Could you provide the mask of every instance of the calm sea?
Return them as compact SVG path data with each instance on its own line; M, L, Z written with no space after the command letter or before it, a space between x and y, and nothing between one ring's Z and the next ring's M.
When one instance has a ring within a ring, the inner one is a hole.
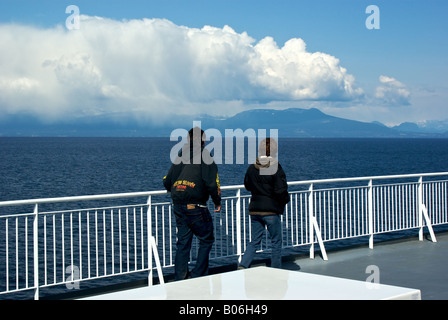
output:
M167 138L12 138L0 137L0 201L130 192L163 190L162 179L170 167L170 151L177 142L172 142ZM279 158L289 181L400 174L439 172L448 172L448 139L279 139ZM248 164L244 164L218 164L221 186L242 184Z
M1 137L0 142L0 201L69 196L159 190L163 189L162 178L167 172L171 164L169 155L171 148L177 143L165 138L9 138ZM448 172L448 139L281 139L279 145L279 158L289 181L334 178L382 175L436 172ZM242 184L247 163L242 165L232 164L223 164L218 166L222 185L231 185Z

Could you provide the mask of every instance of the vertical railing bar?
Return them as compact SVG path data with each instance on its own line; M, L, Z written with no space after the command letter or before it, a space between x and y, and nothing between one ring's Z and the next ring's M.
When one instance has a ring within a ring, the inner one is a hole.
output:
M8 293L9 289L9 240L8 242L9 237L8 226L9 218L6 218L5 221L5 242L6 246L5 250L6 276L6 290Z
M364 234L364 228L363 230L364 223L363 225L364 218L363 220L364 215L363 200L363 195L364 189L357 188L357 201L358 221L358 236Z
M350 237L352 237L353 233L353 229L354 227L352 221L354 219L354 215L352 209L353 190L351 189L349 189L348 192L348 201L349 207L348 211L349 221L349 227L350 233L349 231ZM352 217L353 214L353 219Z
M402 198L403 200L402 194L402 190L403 186L401 185L399 185L398 188L398 211L397 215L399 216L399 228L402 229L404 224L403 223L404 215L402 209Z
M228 243L229 233L229 224L228 219L229 215L228 206L228 200L226 200L225 203L225 210L226 214L225 219L226 241L226 255L229 255L229 247Z
M390 186L390 188L389 193L390 193L389 197L389 201L391 216L392 230L396 231L397 230L396 219L396 214L395 207L396 203L394 197L394 190L395 186Z
M245 212L246 200L244 197L242 200L242 220L243 218L242 225L244 226L242 229L243 234L242 237L242 251L244 251L246 247L246 235L247 237L246 228L246 217Z
M37 300L39 299L39 258L38 237L38 204L35 204L34 211L33 235L33 248L34 252L33 256L34 262L34 284L35 292L34 299Z
M127 266L126 271L129 272L130 266L130 259L129 242L129 215L128 217L129 212L129 208L126 208L126 240L127 262Z
M409 219L408 212L408 192L407 194L408 188L408 184L404 184L402 188L401 197L402 195L402 205L403 223L403 227L407 229L408 227L409 229L409 222L408 217Z
M289 206L287 205L285 205L285 218L284 216L285 221L286 231L289 229L291 229L290 220L290 214ZM289 246L289 239L288 232L285 232L285 240L286 246ZM281 214L281 220L283 217L282 216ZM244 218L244 215L243 216Z
M104 269L104 275L108 274L107 273L107 250L106 245L107 241L107 237L106 218L106 211L107 210L103 209L103 255L104 259L103 263Z
M434 182L436 183L433 183L433 209L431 214L429 215L433 218L431 220L433 224L437 224L438 220L438 213L440 209L438 202L438 182Z
M118 211L119 227L119 267L119 273L121 274L123 270L122 267L123 259L122 236L122 230L121 213L121 209L120 207Z
M374 241L373 243L374 229L374 209L373 207L374 203L373 198L374 200L373 193L373 181L369 179L368 190L368 198L367 203L368 201L368 218L369 238L369 248L373 250Z
M335 229L336 225L335 214L335 193L333 188L331 196L332 208L332 237L335 238L336 238L336 234Z
M381 209L380 209L382 213L382 231L386 231L387 225L387 215L385 201L386 195L385 197L386 191L386 187L382 187L381 190Z
M389 214L388 209L388 205L387 196L388 186L384 187L384 196L383 200L385 216L385 226L386 226L385 230L387 231L391 231L390 228Z
M46 223L46 215L44 215L44 285L47 286L47 240Z
M339 190L336 190L336 205L337 227L337 238L340 238L340 222L339 205Z
M366 190L367 189L363 188L361 190L361 230L362 234L367 234L365 226L365 218L366 220L365 207L364 200L366 196L365 194Z
M19 265L18 260L19 256L18 243L18 217L16 217L16 289L19 289Z
M134 269L136 272L137 268L137 234L136 217L136 207L134 207L133 210L133 215L134 229L133 227L134 235Z
M304 235L304 229L305 231L305 236L307 232L306 224L306 221L305 222L305 230L303 226L304 225L303 208L303 195L301 192L300 197L300 213L301 237L301 244L304 244L304 239L303 241ZM306 219L306 215L305 214L305 219Z
M220 242L220 247L219 245L220 250L220 254L222 257L223 253L223 221L223 216L224 215L220 214L218 216L220 226L219 231L220 229L220 238L219 236ZM227 214L227 213L228 212L224 213ZM224 209L224 206L223 207Z
M388 212L389 230L394 230L393 219L392 207L391 200L391 187L390 184L387 188L388 193L387 200Z
M158 206L155 206L155 217L154 215L155 221L155 226L154 230L155 234L155 238L156 244L157 244L159 240L159 236L158 229L159 231L158 224Z
M395 227L397 230L401 230L400 229L398 221L399 219L398 208L397 191L397 185L394 186L394 191L395 207Z
M291 212L290 216L291 222L290 220L291 228L291 246L295 245L294 244L294 219L293 202L293 197L291 193L290 195L290 212ZM295 229L297 229L297 225L296 227Z
M74 269L73 267L74 263L73 250L73 217L72 219L73 214L71 211L70 216L70 254L71 260L70 264L71 274L71 282L75 281L74 280L74 276L73 273Z
M310 184L309 191L308 201L308 205L309 211L308 209L309 223L309 240L311 245L310 248L310 258L314 260L314 231L313 226L314 206L314 199L313 184Z
M26 288L29 288L29 284L28 259L28 217L29 216L25 217L25 280Z
M96 208L95 213L95 251L95 256L96 262L95 267L96 275L98 278L99 274L99 247L98 242L99 238L98 229L98 211Z
M87 278L90 279L91 277L91 263L90 244L90 213L88 210L87 213L86 221L87 227L87 265ZM80 272L81 276L82 279L82 272Z
M446 193L447 187L447 183L446 181L443 185L442 190L443 188L442 194L443 192L443 198L442 196L443 203L442 208L443 206L443 222L446 223L447 221L448 212L447 199L447 191Z
M423 220L422 211L421 207L423 203L423 196L422 181L422 177L419 178L418 187L418 215L419 235L419 240L422 241L423 241Z
M81 211L79 211L78 214L78 230L79 238L78 240L79 244L78 248L79 254L79 273L80 279L83 279L83 273L82 254L82 228ZM71 280L74 281L75 279Z
M152 225L152 199L150 194L147 199L147 246L148 268L148 285L151 286L153 285L153 278L152 257L151 247Z
M298 211L298 196L296 192L295 197L295 209L296 229L295 227L296 233L296 241L295 245L298 245L299 243L299 239L298 234L299 230L298 217L299 212Z
M231 199L231 225L232 243L232 254L235 254L235 232L234 209L234 199Z
M441 184L439 181L436 185L437 193L437 199L436 203L438 208L437 210L438 214L435 213L436 218L435 222L437 225L440 221L441 207L440 192Z
M162 206L161 222L162 224L162 257L163 265L166 265L166 256L165 239L165 206Z
M241 189L238 189L236 196L237 196L236 209L236 222L237 242L237 253L239 262L241 262L242 255L242 251L241 232Z
M345 214L345 237L348 237L349 231L349 227L348 225L349 221L348 217L349 203L347 197L348 199L348 191L346 190L344 190L344 197L343 206Z
M115 274L115 259L114 236L114 225L113 223L114 219L113 214L113 210L112 208L110 212L111 220L111 261L112 265L111 272L112 275Z
M140 209L140 232L141 236L140 241L141 262L141 269L143 270L145 269L145 265L144 260L145 262L144 255L145 257L144 250L144 219L143 210L143 206L141 206Z
M52 218L53 234L53 284L56 284L57 281L56 280L57 276L56 267L56 229L55 215L53 214Z
M402 200L403 198L401 194L403 192L401 191L402 185L398 185L396 189L396 193L397 193L395 197L397 200L397 204L398 210L397 208L398 224L398 228L401 230L403 227L403 217L404 219L402 208Z
M171 238L172 240L172 210L171 206L168 207L169 219L169 230L170 248L170 265L174 264L173 263L173 244Z
M62 239L61 237L62 247L62 268L61 272L62 276L62 281L64 281L65 273L65 226L64 219L65 221L64 214L62 214L61 217L61 231Z
M410 187L411 187L408 183L405 187L405 200L406 198L405 205L405 210L404 208L406 215L406 228L410 228L411 222L411 215L410 217L411 212L409 200L409 195Z
M326 239L326 195L325 197L326 193L325 191L320 191L319 194L319 207L321 208L319 211L319 216L320 214L319 220L319 224L322 232L323 229L323 237L325 241ZM322 218L324 222L322 224ZM323 196L323 201L322 199ZM323 210L323 215L322 213Z

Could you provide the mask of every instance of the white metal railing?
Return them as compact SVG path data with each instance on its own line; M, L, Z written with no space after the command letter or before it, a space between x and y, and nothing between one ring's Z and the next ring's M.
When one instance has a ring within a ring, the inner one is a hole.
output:
M157 268L159 279L163 282L162 269L173 266L174 262L176 235L175 223L170 202L166 191L144 192L0 202L0 217L0 295L28 290L35 290L35 298L39 299L39 289L64 284L69 288L77 288L82 281L148 271L148 281L152 284L153 270ZM374 235L403 230L418 229L419 239L423 241L423 227L428 227L432 241L437 241L431 226L448 223L448 172L437 173L333 179L289 182L291 200L282 216L283 232L283 247L288 248L309 245L310 258L314 258L315 243L319 244L323 258L328 260L324 242L367 236L369 240L369 247L373 248ZM242 185L222 187L223 197L222 212L214 215L215 243L211 252L211 259L224 264L242 255L251 237L250 218L247 211L250 197ZM269 239L267 234L259 251L269 250ZM99 201L107 201L98 206L88 206ZM191 261L195 260L196 250L192 250ZM74 205L76 209L68 209L69 203Z

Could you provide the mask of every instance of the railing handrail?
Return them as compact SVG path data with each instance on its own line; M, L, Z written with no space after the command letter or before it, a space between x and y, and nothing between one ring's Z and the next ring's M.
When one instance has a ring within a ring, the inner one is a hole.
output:
M404 178L402 179L409 178L417 178L424 177L441 176L448 175L448 172L440 172L436 173L427 173L415 174L393 175L372 176L360 177L338 178L330 179L308 180L289 182L287 184L291 186L296 185L322 184L340 182L364 181L377 180L397 179Z
M65 197L47 198L5 201L0 202L0 207L41 204L50 203L59 203L68 202L85 201L104 200L111 199L144 197L169 194L166 190L158 190L154 191L135 192L125 193L106 194L94 195L75 196ZM290 186L317 184L323 184L339 182L366 181L375 180L398 179L427 177L448 175L448 172L439 172L437 173L405 174L401 175L388 175L376 176L358 177L340 178L292 181L288 182L289 187ZM234 185L230 186L222 186L220 190L232 190L245 189L244 185Z

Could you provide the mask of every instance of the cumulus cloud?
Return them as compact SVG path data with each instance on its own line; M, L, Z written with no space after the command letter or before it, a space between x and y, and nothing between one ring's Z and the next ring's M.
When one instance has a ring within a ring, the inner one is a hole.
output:
M270 36L257 42L246 33L237 33L228 26L221 28L206 26L200 29L176 25L168 20L160 19L125 20L119 21L97 17L81 16L80 29L70 31L60 26L46 29L12 24L0 25L0 113L7 114L26 112L57 119L62 117L122 113L152 116L200 112L214 113L211 106L231 109L254 101L311 100L341 101L355 99L364 93L356 87L354 77L343 68L337 58L325 53L307 51L305 42L301 39L290 39L281 49ZM389 100L403 88L385 80L377 95Z
M348 74L346 69L340 66L338 59L330 55L318 52L312 53L306 51L306 43L301 39L292 39L286 42L283 48L278 47L273 38L267 36L254 47L256 57L249 62L253 66L252 81L268 90L269 97L278 97L279 99L298 100L303 100L307 99L316 100L344 100L353 98L362 95L362 90L354 87L354 77Z
M387 105L393 106L397 106L410 105L410 92L404 84L394 78L382 75L378 78L381 84L376 88L375 97L383 103Z

